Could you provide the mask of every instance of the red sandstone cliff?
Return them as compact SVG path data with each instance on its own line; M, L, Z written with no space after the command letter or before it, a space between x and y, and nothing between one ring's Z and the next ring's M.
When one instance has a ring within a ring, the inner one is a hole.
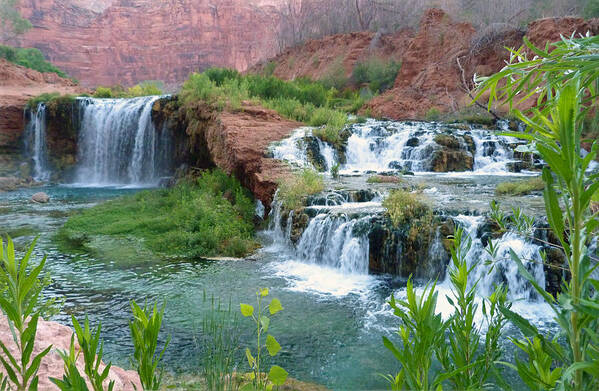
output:
M179 83L185 80L190 72L201 70L210 66L227 66L242 70L261 59L275 55L279 50L276 39L279 23L278 0L160 0L104 0L94 3L82 0L20 0L22 15L29 19L34 27L16 42L19 46L39 48L49 60L85 85L106 85L121 84L130 85L145 80L161 80L167 83Z

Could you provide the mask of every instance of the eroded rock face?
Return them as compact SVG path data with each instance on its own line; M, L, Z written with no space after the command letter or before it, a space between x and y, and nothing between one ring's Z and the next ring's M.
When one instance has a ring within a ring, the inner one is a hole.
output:
M33 351L35 356L52 344L52 350L43 359L38 372L39 380L39 384L38 389L43 390L59 390L49 379L50 377L61 378L64 372L64 362L57 352L57 350L68 351L72 334L72 330L68 327L55 322L39 320L35 345ZM128 371L112 365L106 384L111 380L115 381L114 390L125 391L142 390L137 373L133 371ZM0 339L8 348L13 355L17 355L17 348L15 344L5 316L0 314ZM80 373L84 374L84 366L83 357L80 355L77 365Z
M275 0L172 0L164 1L142 0L105 0L93 7L81 0L21 0L20 5L23 16L29 19L34 27L17 41L19 46L39 48L53 63L86 85L111 85L118 84L131 85L144 80L161 80L167 83L179 83L186 79L190 72L201 70L211 66L227 66L242 70L262 59L276 55L278 48L276 36L280 20L279 3Z

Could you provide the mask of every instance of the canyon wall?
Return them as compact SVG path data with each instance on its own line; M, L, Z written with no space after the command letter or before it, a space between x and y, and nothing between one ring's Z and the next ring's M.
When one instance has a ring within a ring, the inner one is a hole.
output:
M243 70L258 60L275 55L279 50L277 36L280 17L276 0L224 0L216 2L209 0L103 0L99 2L64 0L21 0L21 14L32 22L33 28L12 44L25 47L36 47L42 51L50 61L87 86L120 84L131 85L144 80L160 80L168 84L175 84L184 81L190 72L202 70L210 66L227 66Z

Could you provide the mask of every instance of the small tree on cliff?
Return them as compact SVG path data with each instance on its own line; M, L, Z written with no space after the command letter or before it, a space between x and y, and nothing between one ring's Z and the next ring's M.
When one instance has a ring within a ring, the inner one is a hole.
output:
M17 8L18 0L0 0L0 37L3 42L6 42L16 37L16 36L24 33L32 27L31 23L27 19L23 18Z

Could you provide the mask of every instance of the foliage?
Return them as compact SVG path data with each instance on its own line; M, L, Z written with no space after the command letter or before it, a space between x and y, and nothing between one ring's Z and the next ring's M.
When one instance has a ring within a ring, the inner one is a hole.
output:
M398 183L402 181L401 177L396 175L373 175L369 177L368 178L366 182L369 183Z
M83 387L84 381L76 366L78 356L82 353L84 360L84 372L91 385L93 391L105 391L103 384L108 378L110 371L111 363L108 363L102 370L103 343L100 339L101 331L101 324L98 325L94 334L91 330L88 318L86 316L83 328L73 315L72 316L72 320L75 331L75 335L72 336L69 352L62 352L61 355L65 364L65 373L62 380L54 378L49 379L63 391L76 389L87 390L87 386ZM108 382L107 391L113 391L115 383L114 379ZM81 351L75 355L74 340L75 336ZM70 388L74 386L83 388Z
M61 104L69 104L74 102L76 98L75 96L68 94L62 95L59 93L44 93L32 98L27 102L27 106L32 109L37 107L40 103Z
M339 163L335 163L331 168L330 171L331 177L335 179L339 178L339 170L340 166Z
M0 347L4 354L0 359L11 384L18 390L37 390L38 378L37 374L43 358L51 349L51 345L36 355L33 354L38 322L42 314L41 308L46 304L38 302L45 284L40 275L45 265L46 257L36 266L30 265L31 256L35 245L35 240L21 259L16 258L13 241L8 237L6 248L2 239L0 239L0 257L2 264L0 271L0 283L6 288L0 298L0 306L5 314L17 349L17 354L13 355L5 344L0 341Z
M353 69L351 78L354 84L359 85L368 84L372 91L380 93L392 87L401 68L401 62L399 62L392 60L385 62L378 58L373 57L363 61L357 62Z
M279 184L278 197L282 202L284 207L291 210L299 208L303 205L303 201L306 196L321 192L324 188L324 182L322 176L314 170L310 169L303 169L300 173L284 179Z
M133 237L143 240L144 245L156 254L172 256L242 256L255 249L253 217L254 217L254 205L250 193L234 178L219 170L203 172L196 182L183 183L168 189L152 190L144 191L100 204L72 216L60 230L57 238L62 245L76 244L84 248L94 235L106 235L120 237Z
M443 368L443 377L447 379L456 390L479 390L487 388L489 377L494 374L497 381L501 382L501 378L495 365L501 355L499 340L507 320L501 312L500 307L507 307L507 287L498 285L488 299L483 299L481 311L485 321L477 323L475 317L479 307L476 298L476 291L477 281L472 281L471 272L481 260L471 265L467 264L466 255L470 250L472 242L470 237L466 236L461 228L457 228L452 241L451 254L451 265L449 271L449 278L451 285L451 296L446 297L455 311L448 321L448 344L442 344L436 354ZM486 333L482 330L483 324L487 325ZM484 334L484 345L482 342Z
M55 73L59 76L64 77L68 77L65 73L47 61L39 49L33 48L12 48L14 47L0 45L0 58L3 58L12 63L41 72L46 72Z
M599 37L562 38L563 40L543 49L537 48L525 40L527 47L536 55L532 60L528 59L524 48L513 51L508 65L497 74L481 80L479 97L488 90L490 94L489 106L495 102L508 103L513 112L527 125L527 133L516 133L512 135L528 140L548 165L542 174L545 183L544 198L548 221L564 252L570 275L569 281L563 281L562 292L555 298L538 285L523 264L522 260L512 251L511 256L522 276L530 282L555 313L555 319L562 330L551 339L525 319L503 307L502 312L522 331L524 338L513 341L528 357L528 364L518 361L512 366L531 389L553 389L576 390L597 389L599 385L599 369L596 353L599 349L599 339L596 332L599 328L599 282L591 276L596 266L589 256L589 239L599 225L597 215L590 212L589 203L599 188L599 175L585 172L591 160L597 156L598 146L595 141L587 157L581 157L581 135L585 118L589 110L596 108L599 70ZM517 103L537 96L537 106L524 112L517 108ZM566 344L556 342L561 336Z
M157 353L158 338L162 323L165 307L165 303L159 311L155 303L151 310L147 305L142 309L132 299L131 307L133 318L129 323L133 344L135 349L133 359L134 366L139 375L140 380L143 390L159 390L162 379L162 368L157 375L157 370L170 341L170 336L166 341L161 351Z
M436 121L440 120L441 116L441 112L438 108L434 107L430 107L425 114L425 119L428 121Z
M146 96L161 95L163 94L162 87L162 83L158 81L145 81L125 90L122 86L114 86L112 87L98 86L94 92L93 97L98 98L132 98Z
M429 205L420 194L414 193L400 189L391 191L387 198L383 201L383 205L394 226L396 227L414 220L430 220L432 217L432 211Z
M333 88L337 90L343 90L347 86L349 79L346 75L345 68L343 64L343 57L338 57L330 64L325 73L320 79L320 81L325 87L329 88Z
M235 360L238 349L239 337L239 329L237 316L232 310L230 301L226 307L218 300L218 302L214 297L210 299L210 308L208 314L203 317L202 322L202 343L205 352L202 357L202 374L208 389L216 391L231 391L236 390L236 386L233 380L234 378ZM203 302L207 301L205 294Z
M268 288L261 288L256 292L257 304L257 310L252 305L240 303L240 308L241 312L244 317L250 317L254 322L256 326L256 333L257 343L254 357L249 347L245 351L248 362L252 372L251 381L241 387L241 390L271 390L273 386L279 386L284 384L287 378L288 374L282 367L275 365L272 366L266 378L261 371L262 358L261 354L264 347L272 358L277 355L281 349L280 345L274 337L268 333L271 320L266 314L274 315L284 309L279 300L275 298L265 307L262 302L269 293ZM263 334L267 334L264 343L262 338Z
M495 189L495 194L500 195L512 195L516 196L521 195L526 195L532 192L537 191L542 191L544 188L544 183L541 177L535 177L528 179L524 180L520 180L508 182L503 182L498 184Z
M391 375L386 376L390 383L392 390L436 390L442 380L438 375L434 376L431 372L432 360L435 351L445 344L445 331L448 325L436 311L437 295L435 288L436 284L427 285L419 297L417 295L410 277L407 284L406 299L397 301L392 294L389 304L393 310L394 315L400 319L400 326L397 332L402 342L398 348L389 338L383 336L383 342L385 347L390 350L401 365L401 369L395 376Z

